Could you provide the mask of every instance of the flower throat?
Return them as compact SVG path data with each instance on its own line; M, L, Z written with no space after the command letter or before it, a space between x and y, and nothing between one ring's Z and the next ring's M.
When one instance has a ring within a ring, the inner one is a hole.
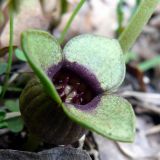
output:
M54 84L63 102L70 103L72 103L80 105L84 105L90 102L96 95L93 88L84 80L79 76L72 71L65 68L62 68L61 70L56 73L52 79L52 81Z

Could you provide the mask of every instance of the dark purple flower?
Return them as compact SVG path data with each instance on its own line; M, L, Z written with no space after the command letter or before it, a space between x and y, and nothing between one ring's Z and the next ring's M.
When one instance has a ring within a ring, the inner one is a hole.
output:
M104 37L87 34L78 36L72 39L67 43L62 51L60 46L54 37L45 32L36 30L30 30L22 33L22 47L30 65L40 79L47 92L51 96L53 101L59 105L71 120L110 139L128 142L133 141L135 130L134 113L130 104L124 99L113 94L121 84L123 82L125 74L125 65L123 53L118 41L114 39L108 39ZM28 121L29 117L25 120Z

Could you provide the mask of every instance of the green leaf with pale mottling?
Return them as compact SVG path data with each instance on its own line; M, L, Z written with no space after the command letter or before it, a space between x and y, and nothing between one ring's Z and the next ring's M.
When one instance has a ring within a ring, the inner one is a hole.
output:
M18 59L22 61L26 62L27 60L23 52L23 51L18 48L15 50L15 54Z
M2 92L2 86L0 84L0 95Z
M16 133L22 131L22 130L24 126L24 124L21 117L18 116L18 117L11 118L7 120L6 121L8 125L8 129L11 130L11 131Z
M0 75L1 75L6 72L7 67L7 63L0 63Z
M34 71L41 81L49 95L58 103L60 104L61 102L61 100L54 86L49 78L47 77L46 72L51 66L55 66L60 62L62 61L62 57L61 50L60 46L55 38L48 33L43 31L37 30L29 30L24 32L23 31L21 41L23 50L27 60L28 60L28 62Z
M19 101L17 100L6 100L4 106L5 104L5 106L9 111L14 112L19 112L20 111L19 108Z
M3 121L1 121L0 124L0 128L7 128L8 126L7 122Z
M64 52L65 57L69 62L73 63L75 62L83 66L96 76L97 80L100 82L102 90L106 90L117 89L118 86L123 82L125 74L125 63L123 53L120 46L118 41L114 39L110 39L100 36L91 35L87 34L88 35L81 35L74 38L69 41L66 45L63 52Z
M103 96L102 96L97 108L96 108L92 110L85 110L85 111L77 109L76 107L71 104L66 104L62 107L66 113L71 119L85 127L102 135L103 136L112 140L120 141L125 142L131 142L134 140L135 132L135 116L132 108L129 102L126 100L120 97L109 95L105 95Z
M5 111L0 110L0 121L2 121L4 120L6 113ZM2 122L0 122L0 123L1 123Z

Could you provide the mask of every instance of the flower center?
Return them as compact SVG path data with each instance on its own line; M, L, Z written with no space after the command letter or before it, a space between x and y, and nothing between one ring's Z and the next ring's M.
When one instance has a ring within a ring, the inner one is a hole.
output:
M52 81L54 84L63 102L70 103L78 104L80 105L84 105L90 102L96 95L93 88L90 86L89 82L84 81L81 77L72 71L69 70L65 68L62 68L61 70L56 73L52 79Z

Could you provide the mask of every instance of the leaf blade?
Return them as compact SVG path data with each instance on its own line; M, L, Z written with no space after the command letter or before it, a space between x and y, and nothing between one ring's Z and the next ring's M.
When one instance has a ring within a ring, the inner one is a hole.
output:
M0 63L0 75L1 75L6 72L7 67L7 63Z
M5 106L9 111L14 112L19 112L20 111L19 107L19 103L17 99L16 101L14 100L6 100L4 106L5 104Z
M21 131L22 131L22 130L24 126L24 124L21 117L17 116L19 117L16 117L5 120L8 125L8 127L7 125L8 129L15 133L17 133Z
M75 37L68 42L64 48L63 52L66 60L68 64L67 66L73 68L77 64L83 67L84 69L82 70L89 70L85 72L91 72L88 78L92 79L91 78L93 74L97 80L100 84L100 86L104 91L108 90L107 91L116 89L120 86L124 79L125 73L125 63L123 54L122 50L118 41L114 39L109 39L105 37L87 34L86 35L82 35Z
M26 62L27 60L23 52L23 51L18 48L16 48L15 53L16 57L20 60Z
M134 138L135 134L135 116L131 106L127 101L120 97L109 95L107 95L102 96L100 101L96 109L94 109L91 111L83 111L78 109L74 106L70 104L65 104L66 106L63 105L63 108L66 114L74 121L91 130L96 132L101 135L112 140L120 141L125 142L132 142Z
M31 67L34 71L38 77L41 81L49 95L59 104L61 104L61 100L53 84L46 74L46 72L52 65L52 67L57 65L61 62L63 58L61 53L61 49L58 43L55 38L46 32L45 32L38 30L29 30L27 31L22 33L21 41L23 50L27 60ZM43 47L42 45L43 43Z

